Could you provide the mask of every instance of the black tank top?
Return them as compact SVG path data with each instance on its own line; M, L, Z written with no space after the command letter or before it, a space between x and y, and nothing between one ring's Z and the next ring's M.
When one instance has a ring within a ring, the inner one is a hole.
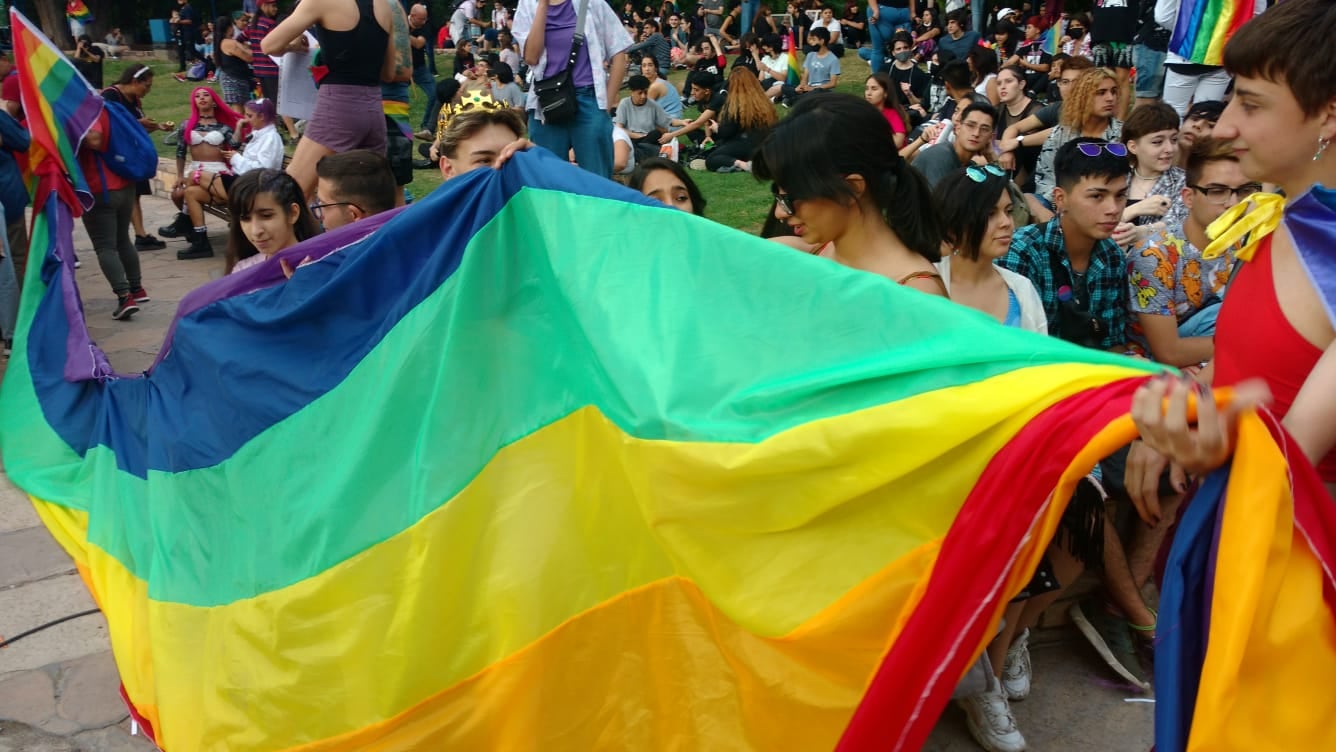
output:
M375 19L372 0L355 0L359 13L358 23L353 29L345 31L330 30L317 26L315 32L321 44L320 53L322 62L328 67L328 73L320 84L333 84L367 86L380 86L380 74L389 37L388 32L381 28Z
M233 78L248 82L252 76L251 66L244 60L236 56L230 55L224 52L220 43L217 50L218 55L217 62L219 68Z

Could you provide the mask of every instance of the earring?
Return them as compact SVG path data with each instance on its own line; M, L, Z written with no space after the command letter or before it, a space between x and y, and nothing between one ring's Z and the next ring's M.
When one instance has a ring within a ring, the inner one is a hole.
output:
M1331 141L1327 138L1320 138L1318 140L1318 148L1312 160L1313 161L1317 161L1321 158Z

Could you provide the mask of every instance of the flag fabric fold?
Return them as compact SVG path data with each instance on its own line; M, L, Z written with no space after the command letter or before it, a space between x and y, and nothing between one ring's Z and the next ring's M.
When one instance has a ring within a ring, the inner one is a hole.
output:
M1221 66L1225 44L1242 25L1253 18L1257 11L1256 0L1182 0L1170 40L1169 50L1192 63Z
M278 258L207 285L184 300L153 369L137 376L69 371L81 348L79 297L51 239L40 281L26 291L15 352L0 392L0 445L10 477L26 491L104 609L127 703L164 750L571 749L912 749L926 736L959 677L983 649L1007 599L1023 586L1062 514L1065 488L1132 433L1125 406L1151 365L1007 328L976 312L673 210L538 150L453 180L410 207L315 238L280 255L318 259L284 282ZM902 670L915 700L899 711L890 738L861 721L886 704L885 672ZM52 196L53 232L69 232L68 214Z

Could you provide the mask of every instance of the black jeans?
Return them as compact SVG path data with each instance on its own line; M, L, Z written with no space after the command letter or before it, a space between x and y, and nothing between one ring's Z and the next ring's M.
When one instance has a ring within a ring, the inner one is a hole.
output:
M82 216L83 224L90 238L103 274L118 297L142 286L140 260L129 233L132 212L135 201L135 188L133 184L123 188L106 192L94 191L95 205Z

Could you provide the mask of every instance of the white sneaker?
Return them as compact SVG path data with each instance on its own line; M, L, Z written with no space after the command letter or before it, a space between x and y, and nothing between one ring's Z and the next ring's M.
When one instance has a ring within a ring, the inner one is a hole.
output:
M1026 743L1018 728L1000 684L996 683L988 691L959 699L958 703L965 712L968 730L979 745L989 752L1025 752Z
M1025 629L1015 640L1007 652L1001 679L1002 688L1009 701L1017 701L1025 699L1030 692L1031 684L1031 663L1028 648L1028 640L1029 630Z

